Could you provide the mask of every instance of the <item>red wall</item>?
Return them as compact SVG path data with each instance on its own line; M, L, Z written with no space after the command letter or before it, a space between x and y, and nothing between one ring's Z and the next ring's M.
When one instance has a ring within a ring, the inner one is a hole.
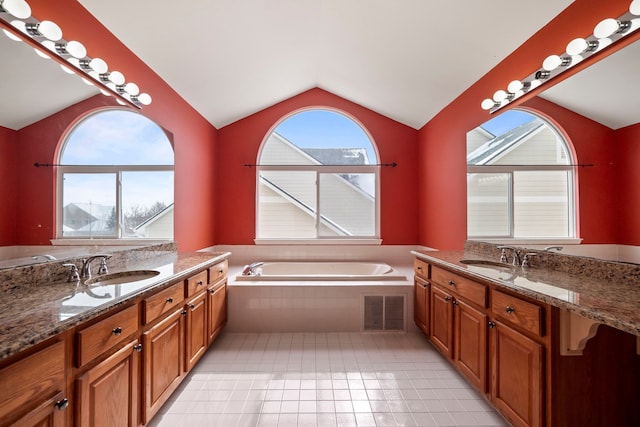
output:
M142 113L173 134L175 155L175 239L180 250L192 250L216 244L213 213L216 209L214 194L216 174L213 165L217 164L216 150L217 130L198 113L156 74L129 50L75 0L29 0L33 16L41 20L50 19L60 25L66 39L78 39L86 46L89 56L104 58L111 68L123 72L128 81L134 81L153 97L153 104L142 109ZM33 162L54 163L55 144L70 122L66 116L59 124L47 119L21 134L21 143L27 146L20 148L19 165L20 210L17 227L21 232L16 238L16 244L45 244L56 234L53 208L53 195L50 191L55 185L52 169L44 168L37 170L33 166Z
M420 198L418 210L420 214L419 237L420 244L441 249L461 249L466 238L466 132L489 120L490 115L480 108L481 101L507 85L511 80L524 77L540 67L545 57L553 53L563 52L568 42L577 37L584 37L592 33L594 26L604 18L621 16L628 8L630 0L611 0L606 2L593 0L577 0L477 82L468 89L419 130L419 161L418 178ZM590 145L590 135L575 129L572 142L582 148L577 152L579 161L599 164L597 172L585 172L584 181L580 183L580 236L590 243L608 243L615 239L615 226L609 223L615 219L599 205L596 218L589 216L599 196L587 193L593 185L606 186L606 182L598 182L598 172L611 179L603 164L612 156L603 145ZM574 72L587 65L586 62L573 68Z
M16 166L17 162L17 144L15 131L0 126L0 199L3 203L0 203L0 245L13 245L16 238L16 211L17 181L16 176L17 170Z
M640 123L617 130L615 134L617 151L617 171L616 192L619 196L617 205L618 211L618 222L619 244L640 245L640 167L638 166L640 158Z
M218 139L219 151L217 199L224 201L223 208L218 211L217 232L219 244L253 244L255 231L256 170L242 165L255 163L261 143L272 127L286 115L297 110L312 107L328 107L343 111L358 119L370 133L377 146L381 164L397 162L397 168L385 167L381 169L381 235L384 244L415 244L417 240L417 184L415 179L417 171L416 153L417 131L365 108L320 89L316 88L302 93L225 127L220 129Z

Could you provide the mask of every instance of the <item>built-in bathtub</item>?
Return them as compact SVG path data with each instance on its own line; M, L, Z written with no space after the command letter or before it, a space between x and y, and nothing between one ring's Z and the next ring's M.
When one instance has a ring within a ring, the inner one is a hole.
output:
M389 281L406 280L406 276L401 274L388 264L380 262L344 261L319 262L315 261L275 261L263 263L254 269L254 274L249 275L237 274L236 281L295 281L299 282L312 281Z

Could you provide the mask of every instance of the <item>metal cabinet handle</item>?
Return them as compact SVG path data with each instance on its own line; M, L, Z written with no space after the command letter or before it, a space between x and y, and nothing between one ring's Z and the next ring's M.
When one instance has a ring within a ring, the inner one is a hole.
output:
M456 306L457 305L458 305L457 299L456 301L455 298L452 302L452 305Z
M511 314L515 312L515 308L510 306L507 306L505 310L507 312L505 313Z
M59 410L65 410L69 405L69 401L67 398L63 398L55 403L55 407Z
M118 336L122 333L122 327L120 327L118 326L112 330L112 334Z
M220 274L223 274L224 273L224 269L219 269L221 270L218 270Z
M448 296L443 299L447 302L449 302L451 299L451 297Z
M186 311L188 310L182 310L181 314L182 316L186 316L188 312Z
M195 308L195 304L190 304L189 306L191 310L194 310Z
M492 329L496 327L496 323L491 321L489 321L488 324L489 328L491 328Z
M202 286L203 285L203 281L201 280L197 282L197 286Z
M454 282L456 281L450 280L449 279L448 284L451 286L455 286L456 283Z
M142 347L143 347L141 343L137 344L132 348L137 352L141 352L142 351Z
M173 298L171 297L167 299L166 302L169 303L173 303Z

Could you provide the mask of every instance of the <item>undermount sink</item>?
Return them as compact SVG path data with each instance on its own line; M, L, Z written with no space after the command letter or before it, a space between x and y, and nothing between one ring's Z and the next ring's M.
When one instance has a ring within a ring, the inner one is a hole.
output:
M508 264L493 261L485 260L464 259L459 262L467 266L468 270L491 278L503 280L511 280L516 274L515 268Z
M130 271L126 271L96 276L86 280L84 283L85 285L98 286L111 285L136 282L152 278L160 274L160 271L150 270L132 270Z

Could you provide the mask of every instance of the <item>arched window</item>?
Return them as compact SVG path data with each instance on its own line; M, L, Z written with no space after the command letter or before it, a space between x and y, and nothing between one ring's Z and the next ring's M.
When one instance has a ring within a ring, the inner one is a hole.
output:
M352 119L338 112L322 109L314 109L295 113L279 123L263 142L258 158L257 177L257 205L256 220L257 240L298 239L335 239L348 240L377 239L379 235L379 170L377 154L373 143L365 130Z
M471 131L467 135L467 222L469 238L529 238L533 239L556 238L574 238L576 228L575 217L574 160L569 144L549 122L531 113L515 109L506 112Z
M57 234L59 238L101 238L132 239L145 238L171 239L173 235L174 159L172 147L166 133L155 123L142 115L130 110L109 109L90 114L76 124L68 134L60 151L58 174L58 187Z

